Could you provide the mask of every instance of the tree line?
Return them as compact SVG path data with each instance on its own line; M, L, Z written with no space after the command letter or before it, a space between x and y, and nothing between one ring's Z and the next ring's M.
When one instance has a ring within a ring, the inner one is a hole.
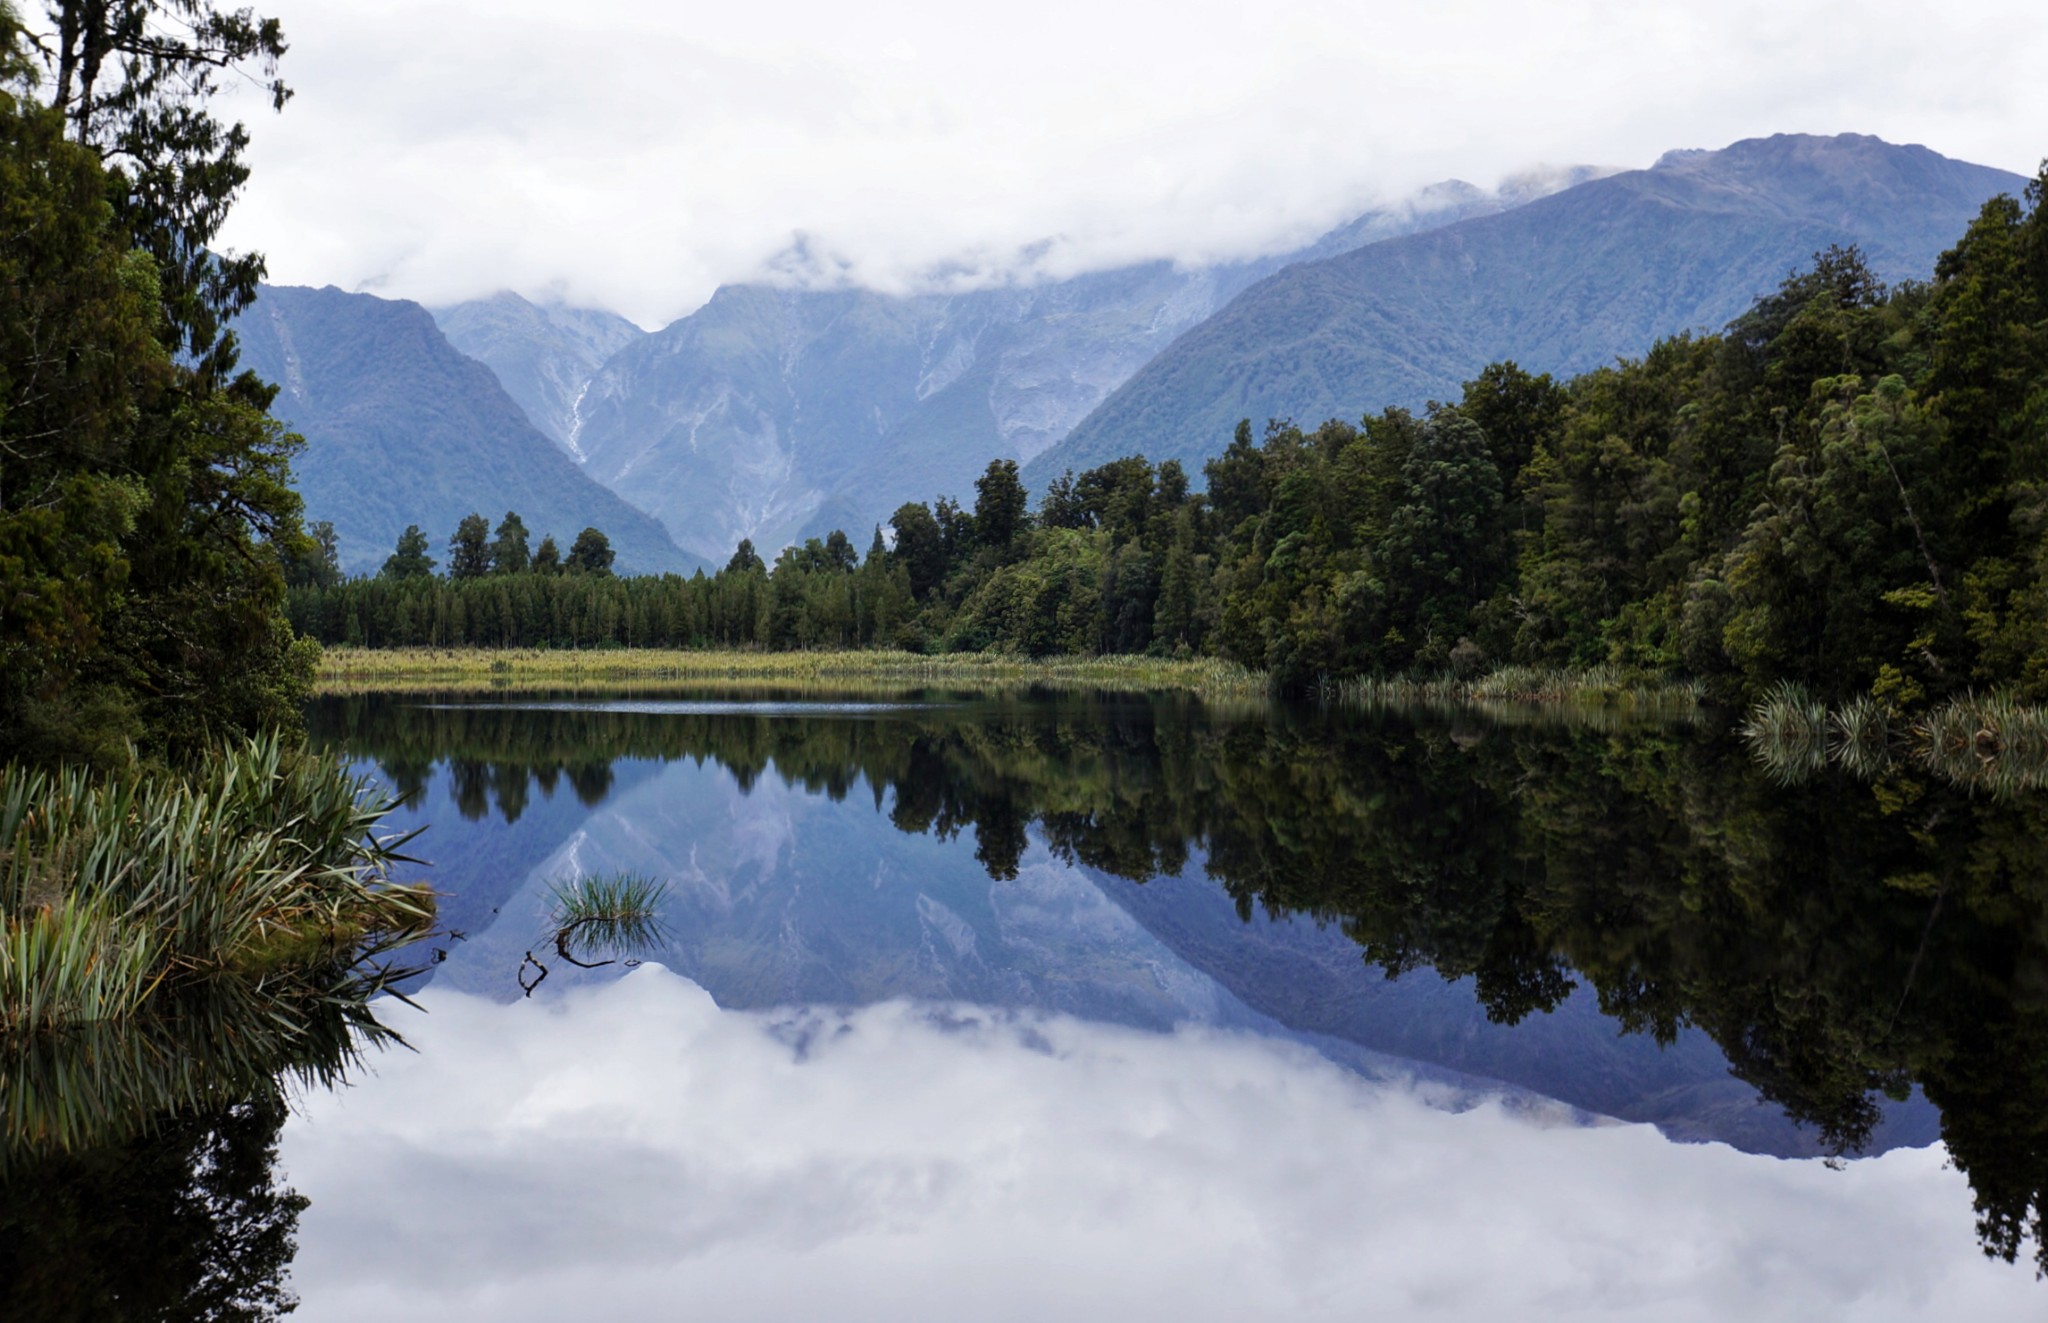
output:
M294 591L293 623L326 642L393 644L1002 650L1031 655L1118 653L1219 656L1271 672L1283 685L1354 674L1602 664L1702 678L1729 696L1791 679L1825 693L1868 693L1900 705L1987 684L2048 698L2048 166L2021 199L1994 198L1927 281L1886 289L1855 249L1829 249L1719 333L1675 335L1643 355L1561 381L1502 362L1485 368L1454 401L1318 426L1241 424L1196 491L1181 464L1130 457L1054 480L1033 506L1011 460L990 463L968 508L948 498L903 504L860 556L844 532L788 547L768 566L747 542L717 574L524 583L518 576L380 577Z

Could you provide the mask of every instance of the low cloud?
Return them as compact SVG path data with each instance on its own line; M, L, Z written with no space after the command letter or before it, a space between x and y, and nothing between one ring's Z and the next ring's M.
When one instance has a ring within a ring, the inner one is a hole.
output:
M507 0L485 12L453 0L281 0L273 5L294 45L284 70L300 94L280 118L248 99L256 173L228 237L269 253L273 277L442 301L505 287L615 307L651 325L694 309L717 284L768 275L896 288L1067 273L1156 256L1195 262L1287 248L1379 200L1452 175L1484 184L1540 162L1646 165L1664 150L1781 131L1863 131L2022 171L2048 152L2048 28L2000 4L1961 0L1938 15L1899 0L1693 0L1685 5L1509 4L1502 0L1399 3L1057 0L1007 11L928 0L681 7L647 0Z
M2026 1269L1983 1260L1973 1239L1968 1188L1937 1150L1900 1150L1838 1170L1665 1141L1647 1126L1571 1126L1487 1104L1452 1112L1418 1091L1365 1083L1304 1049L1206 1029L1158 1035L1065 1019L891 1003L849 1012L726 1013L690 982L650 965L615 983L507 1007L436 988L403 1027L421 1052L387 1055L357 1088L309 1097L282 1146L288 1177L310 1200L295 1277L305 1319L811 1318L1532 1319L2000 1319L2038 1316L2039 1289Z

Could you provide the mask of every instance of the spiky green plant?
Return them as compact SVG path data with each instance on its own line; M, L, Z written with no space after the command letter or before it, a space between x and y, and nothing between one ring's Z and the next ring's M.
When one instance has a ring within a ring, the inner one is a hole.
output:
M79 771L0 767L0 1036L29 1034L136 1016L152 997L200 979L352 964L364 951L420 934L432 923L435 904L428 888L389 881L405 838L380 837L374 829L392 806L337 764L269 735L225 748L185 776L128 772L101 779Z
M659 906L669 891L666 883L635 875L620 873L558 882L551 886L547 941L559 959L582 969L598 968L623 959L631 964L666 942L666 933L659 920ZM549 974L549 965L528 950L519 972L519 982L528 997Z
M431 926L435 902L426 887L390 882L404 839L375 830L392 805L338 764L271 736L224 748L186 775L129 773L99 779L74 770L0 769L0 1154L108 1142L164 1114L219 1105L283 1075L331 1084L367 1045L396 1039L369 1006L408 972L381 959Z

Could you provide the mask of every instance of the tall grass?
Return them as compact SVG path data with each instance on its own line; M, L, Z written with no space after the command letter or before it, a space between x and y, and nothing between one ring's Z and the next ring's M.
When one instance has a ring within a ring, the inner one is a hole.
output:
M1357 677L1321 687L1345 703L1370 709L1430 708L1479 711L1491 717L1510 719L1522 711L1541 709L1547 717L1594 722L1654 720L1690 717L1704 699L1704 686L1696 680L1649 680L1609 665L1583 669L1506 666L1473 678L1449 674Z
M2016 794L2048 789L2048 709L2019 702L2007 693L1965 693L1914 716L1894 712L1866 697L1832 708L1787 685L1766 696L1752 710L1741 731L1764 766L1786 779L1802 779L1831 764L1870 779L1898 767L1912 767L1937 774L1957 786L2000 794Z
M408 691L549 692L589 688L654 690L666 685L696 689L764 683L834 689L944 685L1008 687L1021 686L1238 696L1265 693L1265 676L1217 659L1174 660L1139 656L1033 658L989 653L928 655L875 651L797 652L724 652L675 650L395 649L330 648L323 653L317 691L329 694Z
M424 931L435 913L430 891L388 881L404 840L378 837L374 829L389 807L336 764L269 736L221 750L189 775L126 773L102 779L80 771L0 767L0 1037L17 1037L138 1017L153 999L217 976L256 978L344 963Z

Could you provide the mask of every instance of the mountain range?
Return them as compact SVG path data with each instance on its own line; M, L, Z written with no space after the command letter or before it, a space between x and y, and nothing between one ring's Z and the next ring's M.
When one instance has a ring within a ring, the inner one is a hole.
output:
M1030 458L1054 444L1140 366L1251 283L1287 264L1517 205L1601 173L1581 168L1521 176L1490 193L1455 180L1355 218L1300 252L1194 269L1156 261L1045 284L904 297L859 290L806 290L747 284L720 288L703 308L652 334L630 340L578 384L574 372L591 361L587 324L506 294L437 310L436 317L454 345L490 364L519 398L594 478L656 512L681 547L719 561L744 537L770 548L839 527L864 531L906 500L965 493L992 458Z
M337 290L266 286L236 324L243 365L280 388L271 412L308 440L293 469L309 521L333 522L341 566L350 573L375 573L409 524L418 524L440 548L466 514L479 511L495 526L507 511L519 512L534 545L551 533L564 550L584 527L598 527L610 537L620 571L688 571L698 563L677 548L657 521L595 481L534 425L489 368L455 349L420 305Z
M765 551L839 527L862 536L906 499L973 498L972 481L993 458L1019 459L1034 493L1060 472L1135 453L1182 460L1194 480L1242 418L1317 422L1450 397L1486 363L1510 357L1531 370L1571 373L1646 350L1662 335L1720 327L1825 247L1857 243L1886 280L1923 279L1987 198L2023 187L2022 177L1863 136L1776 135L1710 151L1673 151L1647 170L1576 168L1525 175L1489 192L1454 180L1356 218L1301 251L1203 268L1155 261L1056 281L914 295L749 284L723 287L699 310L651 333L607 312L530 301L512 293L435 309L332 290L269 289L240 326L248 364L284 388L276 410L310 440L299 470L311 517L334 520L349 569L374 568L407 522L443 538L464 512L518 509L532 530L565 536L590 523L611 533L624 569L680 569L723 562L742 537Z
M1723 326L1830 245L1858 245L1881 278L1926 279L1987 198L2025 185L2017 175L1862 136L1780 135L1740 142L1720 151L1671 152L1650 169L1611 174L1517 208L1286 268L1250 288L1149 362L1056 446L1030 463L1024 477L1035 489L1067 467L1083 469L1133 452L1197 465L1223 448L1238 420L1294 419L1306 425L1457 396L1461 383L1493 360L1513 359L1529 370L1571 375L1647 349L1661 336Z

